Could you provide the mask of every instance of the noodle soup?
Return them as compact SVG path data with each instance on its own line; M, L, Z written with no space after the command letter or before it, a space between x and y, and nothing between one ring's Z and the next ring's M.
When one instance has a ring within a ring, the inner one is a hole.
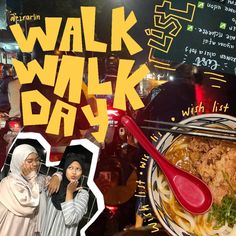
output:
M171 134L166 134L162 139L157 147L172 163L204 180L208 185L212 192L214 201L214 207L208 212L202 215L198 215L194 216L182 208L176 200L172 193L164 176L153 161L150 162L148 177L148 181L150 182L149 195L152 206L156 213L158 218L165 228L173 235L196 235L200 236L215 235L226 235L231 236L236 235L235 214L236 194L236 143L226 141L187 136L181 135L177 137ZM214 123L225 128L236 128L236 119L228 116L218 115L204 115L193 117L183 122L192 125L197 125L206 126L210 123ZM218 222L217 214L222 216L226 208L230 210L226 214L229 220Z

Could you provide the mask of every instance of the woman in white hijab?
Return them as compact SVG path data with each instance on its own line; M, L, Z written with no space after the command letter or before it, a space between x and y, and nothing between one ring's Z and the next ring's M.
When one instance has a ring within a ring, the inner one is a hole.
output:
M42 182L37 174L37 171L39 167L39 159L38 154L34 147L27 144L23 144L16 147L13 152L10 167L10 174L0 182L0 236L34 236L39 230L43 213L42 211L42 207L44 200L42 188L46 185ZM40 219L37 218L40 214ZM40 201L40 207L38 206Z

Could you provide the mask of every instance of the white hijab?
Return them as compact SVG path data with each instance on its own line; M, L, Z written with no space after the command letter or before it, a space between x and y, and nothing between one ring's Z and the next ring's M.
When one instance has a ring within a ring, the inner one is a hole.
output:
M18 179L25 180L23 176L21 174L21 167L24 162L29 155L33 153L38 154L36 150L33 146L26 144L22 144L18 146L14 149L14 150L12 154L12 158L10 164L10 174L8 175L11 175Z
M23 144L16 147L13 152L11 161L10 166L10 172L9 176L5 177L0 183L0 202L10 211L14 214L20 216L26 216L31 215L39 204L39 187L38 182L34 181L30 183L21 175L21 166L28 156L32 153L38 154L34 147L27 144Z
M19 176L17 177L23 178L21 174L21 167L24 162L29 155L33 153L38 154L36 150L33 146L26 144L22 144L18 146L14 149L14 150L12 154L12 158L10 164L10 174L14 175L15 176Z

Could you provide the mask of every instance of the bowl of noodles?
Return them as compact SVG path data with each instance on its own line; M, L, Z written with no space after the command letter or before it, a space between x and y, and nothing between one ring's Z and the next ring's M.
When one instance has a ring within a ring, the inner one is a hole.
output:
M216 139L184 135L179 135L171 133L166 133L162 138L156 147L171 163L187 171L203 180L211 190L213 198L213 204L209 211L200 215L193 215L182 208L177 201L169 187L167 180L152 158L148 168L148 192L151 205L157 217L160 222L170 235L193 236L236 236L236 142L228 141L220 139ZM227 115L217 114L205 114L188 118L179 123L190 125L221 128L226 129L236 129L236 118Z

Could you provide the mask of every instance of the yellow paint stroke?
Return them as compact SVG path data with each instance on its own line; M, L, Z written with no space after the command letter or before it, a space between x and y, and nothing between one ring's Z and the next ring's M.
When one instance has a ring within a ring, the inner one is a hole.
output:
M158 138L154 133L152 136L157 139L158 139Z
M209 75L214 75L220 77L222 77L223 79L224 75L211 72L204 72L204 74Z
M216 88L221 88L221 86L215 85L211 85L211 87Z
M165 53L168 53L173 41L173 38L168 36L165 36L164 41L164 43L161 43L155 40L151 39L149 40L148 45L149 46ZM154 43L159 45L163 47L162 48L157 46L151 45L151 42L155 42ZM168 45L167 48L166 47L165 49L166 45ZM168 43L165 42L168 40Z
M227 81L219 78L213 77L211 77L208 79L220 81L221 82L226 83Z
M175 37L176 36L177 36L180 31L181 31L182 27L179 21L175 18L171 17L163 22L161 22L162 17L161 16L165 13L161 12L158 12L159 15L154 15L154 26L157 28L165 29L170 27L169 26L173 25L173 29L169 32L170 35ZM176 33L173 32L176 31ZM157 19L159 20L156 20Z
M145 31L146 35L151 36L153 36L157 38L163 39L164 33L164 32L154 29L147 28L146 30L145 28ZM160 36L158 34L159 32Z
M170 63L169 63L158 61L158 59L157 59L152 56L153 52L152 53L153 49L152 47L149 52L149 61L151 62L155 62L162 65L169 66L170 66Z
M187 3L187 5L186 10L183 10L172 8L172 2L168 1L162 1L164 2L160 5L156 5L155 8L155 13L159 13L157 9L158 7L161 8L165 8L165 5L169 5L168 8L168 9L178 12L188 14L191 10L192 12L191 17L190 19L185 17L183 17L176 15L172 14L168 14L168 15L167 17L165 12L164 11L164 16L165 18L173 16L174 17L185 20L191 22L192 22L196 7L196 5L189 3Z
M150 136L150 138L155 142L159 141L158 140L158 137L154 135Z

